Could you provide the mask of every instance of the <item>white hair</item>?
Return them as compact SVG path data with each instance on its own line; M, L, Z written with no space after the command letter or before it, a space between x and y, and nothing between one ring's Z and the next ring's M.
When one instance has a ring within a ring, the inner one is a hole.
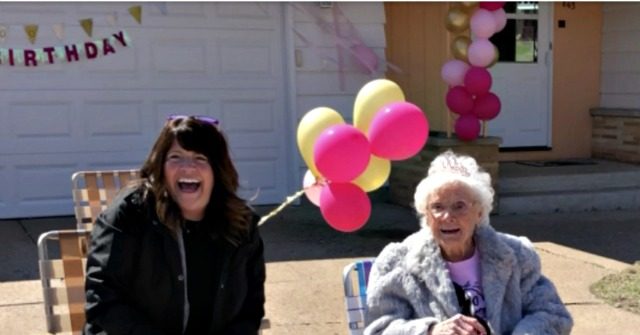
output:
M474 158L466 155L459 155L450 150L448 150L436 157L431 163L426 177L420 181L416 188L414 196L414 205L423 226L427 226L427 205L429 201L429 197L442 187L449 184L461 182L469 188L474 196L475 200L481 205L482 211L482 218L480 224L489 224L489 215L493 206L494 190L491 184L491 176L480 167Z

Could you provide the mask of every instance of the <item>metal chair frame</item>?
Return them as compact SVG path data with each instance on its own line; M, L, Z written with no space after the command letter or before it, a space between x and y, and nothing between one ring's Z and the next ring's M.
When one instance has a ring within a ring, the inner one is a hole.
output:
M365 320L367 309L367 289L370 271L375 258L369 258L353 262L344 267L343 272L343 280L347 321L349 328L349 334L354 335L361 335L366 325Z

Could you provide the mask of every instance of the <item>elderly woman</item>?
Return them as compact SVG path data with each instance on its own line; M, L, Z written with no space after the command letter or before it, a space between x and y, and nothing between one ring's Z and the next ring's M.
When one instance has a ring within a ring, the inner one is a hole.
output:
M401 242L388 245L377 258L371 272L368 293L368 325L364 334L432 334L569 334L573 324L572 318L559 297L553 284L541 274L540 260L529 239L497 232L488 224L494 195L489 174L481 170L474 159L447 151L437 157L431 164L427 176L418 184L414 197L416 210L421 218L422 229Z

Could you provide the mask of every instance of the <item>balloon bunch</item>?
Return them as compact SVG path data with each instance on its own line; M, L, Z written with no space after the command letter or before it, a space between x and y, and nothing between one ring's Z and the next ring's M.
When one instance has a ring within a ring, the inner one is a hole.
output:
M370 82L361 88L354 102L354 125L348 125L338 112L328 107L318 107L307 112L300 121L297 131L297 145L308 168L303 180L304 191L309 200L320 208L323 217L332 228L343 232L352 232L364 226L370 216L371 206L370 200L366 193L377 189L385 183L391 171L390 160L401 160L409 158L419 152L426 142L429 130L427 118L419 107L405 101L404 94L397 84L385 79L378 79Z
M449 10L445 22L446 28L451 32L458 35L452 40L451 47L454 58L443 65L441 72L443 80L450 86L446 96L446 105L454 113L459 115L455 123L454 128L459 139L466 141L471 141L477 138L480 133L481 126L480 121L486 121L494 119L500 113L501 103L497 95L491 92L492 78L487 68L493 66L498 60L498 49L488 40L492 35L500 31L505 27L507 20L506 13L502 8L505 2L480 2L463 2L457 3ZM467 29L471 30L473 41L465 33Z

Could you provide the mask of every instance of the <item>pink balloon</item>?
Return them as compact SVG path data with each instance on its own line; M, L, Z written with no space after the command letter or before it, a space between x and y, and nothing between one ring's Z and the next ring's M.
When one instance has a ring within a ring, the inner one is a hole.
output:
M369 143L365 135L360 130L350 125L340 124L331 126L321 132L314 145L314 161L319 172L328 180L336 182L347 182L353 180L365 170L368 164L370 157L370 152Z
M476 98L472 114L476 116L479 120L491 120L495 118L499 113L501 108L501 104L500 100L496 94L490 92L486 94Z
M303 181L303 186L305 194L309 201L316 206L320 206L320 194L323 187L324 183L316 180L316 178L310 170L307 170L304 176Z
M478 38L489 38L496 32L495 21L493 14L489 11L485 9L477 9L471 18L470 23L470 28L474 36Z
M429 130L429 125L426 116L419 107L411 103L405 102L398 102L384 105L381 110L376 113L370 125L368 132L368 136L370 141L371 153L379 157L391 160L403 160L413 156L419 152L426 142Z
M456 121L454 126L456 134L461 140L466 141L470 141L475 140L478 136L480 132L481 125L479 120L473 115L461 115Z
M479 3L479 7L490 11L494 11L500 9L504 6L505 2L503 1L494 2L492 1L482 1L480 2Z
M449 61L444 64L441 71L441 75L444 81L450 86L457 86L463 84L465 74L469 68L469 65L465 62L460 60L454 59Z
M359 229L364 226L370 216L371 208L371 204L370 200L364 191L359 187L351 183L331 183L322 189L320 197L320 209L323 217L328 224L335 229L342 232L352 232Z
M468 49L468 58L470 63L475 66L482 67L486 67L491 64L494 59L495 55L495 51L494 46L488 39L478 39L473 41L470 45Z
M495 25L495 33L502 31L506 25L507 21L507 17L505 11L501 8L491 12L493 16Z
M492 78L489 72L486 68L480 67L471 67L467 72L464 79L465 88L470 94L477 95L481 95L486 93L490 90L492 83Z
M460 86L456 86L449 89L446 95L446 104L449 109L454 113L462 115L470 113L473 107L473 97L464 87Z

